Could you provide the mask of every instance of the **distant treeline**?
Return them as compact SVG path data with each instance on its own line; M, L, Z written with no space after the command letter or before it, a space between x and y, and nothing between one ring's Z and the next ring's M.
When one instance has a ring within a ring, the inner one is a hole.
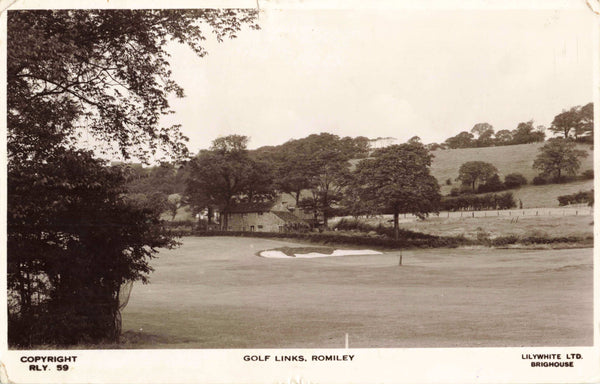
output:
M580 143L593 143L593 103L589 103L583 106L575 106L556 115L550 127L547 128L541 125L534 127L534 120L519 123L516 129L512 130L505 129L495 132L493 126L487 123L476 123L470 131L463 131L441 143L432 143L427 145L429 150L467 148L514 145L541 142L545 141L547 130L566 139L570 138Z

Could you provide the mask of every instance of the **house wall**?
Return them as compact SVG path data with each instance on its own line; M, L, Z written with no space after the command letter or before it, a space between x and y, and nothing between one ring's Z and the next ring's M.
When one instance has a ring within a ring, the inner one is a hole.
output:
M253 212L248 213L229 213L228 220L228 226L227 230L232 231L246 231L269 232L276 232L283 231L283 227L286 222L271 212L265 212L261 213Z

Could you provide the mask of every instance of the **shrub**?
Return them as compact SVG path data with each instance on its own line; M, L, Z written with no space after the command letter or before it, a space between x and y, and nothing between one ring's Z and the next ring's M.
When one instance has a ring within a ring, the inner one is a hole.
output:
M572 204L578 204L585 203L589 205L589 206L593 206L594 198L594 193L593 189L589 191L582 191L572 194L568 195L564 195L558 196L559 206L564 206Z
M533 185L543 185L547 184L547 180L544 177L540 176L535 176L532 181Z
M594 179L594 171L591 169L584 171L581 175L582 178L585 179Z
M493 192L501 191L505 189L504 185L500 180L499 176L495 173L490 179L483 184L479 186L478 187L478 193L482 193Z
M522 174L518 173L513 173L506 175L504 183L506 189L518 188L519 187L527 184L527 180Z
M446 181L446 185L452 185L452 181L451 178L448 178Z
M443 197L441 203L441 210L451 211L466 210L504 209L509 209L515 207L516 203L511 192L506 192L498 194L470 195L462 195L454 197Z

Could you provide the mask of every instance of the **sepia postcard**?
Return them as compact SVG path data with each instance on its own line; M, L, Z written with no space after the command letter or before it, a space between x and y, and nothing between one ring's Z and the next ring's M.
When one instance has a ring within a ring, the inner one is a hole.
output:
M503 1L353 1L312 0L134 1L0 1L0 121L1 137L0 230L1 238L0 383L594 383L600 381L597 245L594 132L600 113L600 4L597 0Z

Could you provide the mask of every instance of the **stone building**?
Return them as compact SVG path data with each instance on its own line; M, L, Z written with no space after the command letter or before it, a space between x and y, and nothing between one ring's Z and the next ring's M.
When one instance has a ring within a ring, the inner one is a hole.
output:
M226 230L231 231L281 232L295 230L309 229L310 226L308 222L300 218L290 211L284 203L270 202L265 203L243 203L237 204L229 209L227 213L222 213L223 215L227 214L227 226Z

